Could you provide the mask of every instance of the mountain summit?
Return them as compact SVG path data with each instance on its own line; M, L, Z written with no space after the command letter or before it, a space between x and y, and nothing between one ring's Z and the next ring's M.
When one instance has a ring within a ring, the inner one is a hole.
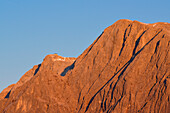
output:
M170 107L170 57L169 51L170 49L170 24L161 22L152 24L147 24L136 21L126 20L119 20L112 25L105 29L101 35L77 58L68 58L62 57L56 54L47 55L42 63L35 66L24 75L17 83L10 86L3 90L0 94L0 112L5 113L20 113L24 112L29 113L101 113L105 112L108 113L114 112L112 113L170 113Z

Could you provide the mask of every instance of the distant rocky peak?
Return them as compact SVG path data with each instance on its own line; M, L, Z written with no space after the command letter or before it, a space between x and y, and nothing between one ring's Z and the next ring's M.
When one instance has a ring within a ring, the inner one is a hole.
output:
M67 62L70 61L75 61L77 59L73 57L63 57L57 54L50 54L46 56L43 61L49 61L50 60L54 62L57 61Z

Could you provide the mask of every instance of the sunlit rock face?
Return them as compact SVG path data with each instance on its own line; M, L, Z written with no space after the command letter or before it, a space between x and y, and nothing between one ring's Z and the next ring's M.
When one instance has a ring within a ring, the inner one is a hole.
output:
M161 23L147 24L136 21L126 20L120 20L105 29L101 35L77 58L72 58L62 57L56 54L51 54L46 56L41 64L35 66L30 70L15 84L5 89L0 93L0 112L11 113L19 113L23 112L32 113L42 113L46 112L51 113L100 113L104 112L109 113L111 112L116 113L170 113L170 107L170 56L169 52L170 48L170 23Z

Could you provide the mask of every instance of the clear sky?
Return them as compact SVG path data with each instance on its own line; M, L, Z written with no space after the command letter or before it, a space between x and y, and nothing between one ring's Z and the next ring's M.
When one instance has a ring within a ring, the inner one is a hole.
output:
M48 54L58 53L60 55L67 57L67 56L76 57L80 55L101 33L105 28L111 25L115 22L120 19L127 19L136 20L147 23L162 22L170 22L170 0L0 0L0 92L9 85L18 81L22 75L34 66L42 62L44 57Z

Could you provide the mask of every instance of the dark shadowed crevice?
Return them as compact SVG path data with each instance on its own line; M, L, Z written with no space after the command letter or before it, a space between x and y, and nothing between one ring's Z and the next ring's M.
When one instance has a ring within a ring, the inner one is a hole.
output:
M12 90L10 90L5 97L5 98L9 98L11 91Z
M137 55L150 43L154 38L162 32L162 30L160 30L157 34L144 45L136 54Z
M104 103L105 91L104 89L104 93L102 97L101 107L102 111L105 111L106 107L105 109Z
M39 64L37 69L35 70L34 75L35 76L39 70L39 69L41 66L41 64Z
M79 94L78 101L79 104L81 95L82 91L82 88Z
M165 34L161 37L164 38Z
M120 51L119 56L120 56L122 52L125 45L126 37L124 36L123 40L122 47ZM125 36L126 34L127 28L125 31Z
M115 84L113 88L112 87L111 98L109 105L112 103L113 98L113 94L120 79L120 78L124 73L127 68L130 64L130 61L122 71L118 77L118 79Z
M133 56L135 54L137 47L141 38L147 30L145 30L139 37L136 41L135 43L135 47L133 51Z
M113 110L114 110L117 105L122 99L124 95L125 87L126 80L124 80L123 87L123 92L122 90L121 97L117 100L119 101L115 101L117 102L107 110L107 113L109 113Z
M127 25L129 26L125 29L123 40L123 41L121 49L119 53L119 57L120 56L122 52L125 45L125 44L127 37L126 35L127 33L128 28L130 27L130 32L129 30L128 37L130 35L131 29L131 25Z
M148 102L146 102L142 107L140 110L137 111L139 112L146 106Z
M156 45L154 53L157 53L157 50L160 43L160 40L159 40Z
M83 100L80 107L78 112L80 112L81 108L82 109L85 99L84 101L84 97L83 96Z
M107 98L109 97L109 93L111 92L112 86L113 85L113 81L111 82L108 92L107 91L106 100L105 100L104 105L105 105L105 108L106 108L106 102L107 102ZM107 105L110 106L110 103ZM105 110L106 110L106 109Z
M75 64L75 61L73 64L65 68L63 72L59 75L64 76L65 76L68 71L73 69Z
M129 37L131 32L132 26L132 24L128 25L130 26L130 29L128 35Z

